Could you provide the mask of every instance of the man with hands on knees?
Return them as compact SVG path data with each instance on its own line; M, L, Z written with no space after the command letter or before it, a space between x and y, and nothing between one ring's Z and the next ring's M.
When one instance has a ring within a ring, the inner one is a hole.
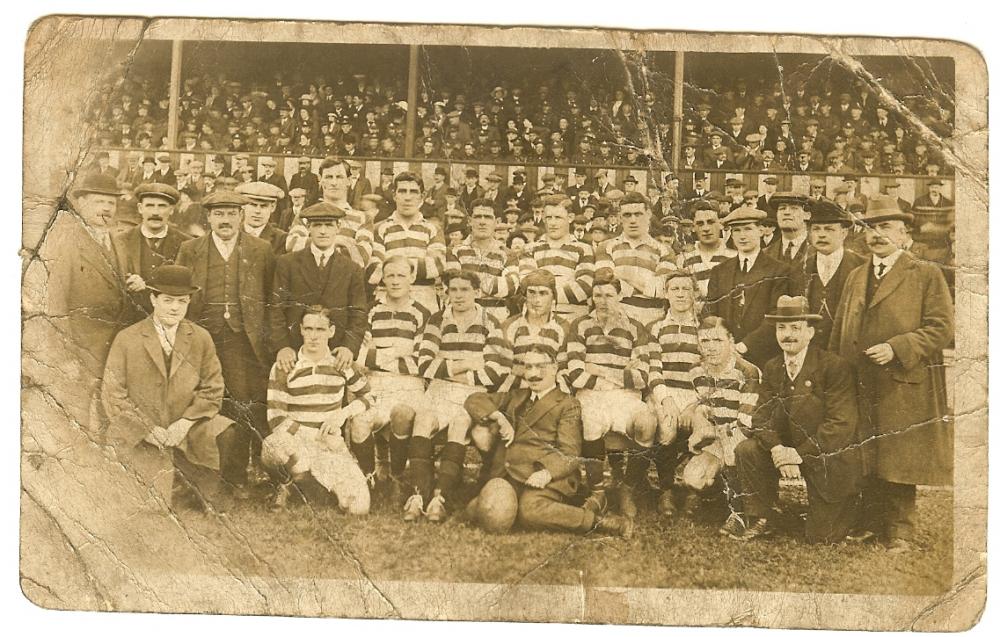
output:
M860 455L856 446L859 415L854 374L848 363L839 356L811 343L822 315L811 313L807 297L781 296L774 311L766 317L775 325L777 341L784 353L765 364L760 397L748 438L736 447L736 463L741 491L739 498L746 520L743 529L729 535L747 541L772 533L772 512L777 500L779 479L805 479L808 503L805 531L806 541L831 543L842 540L855 522L861 475Z
M336 357L328 345L335 332L328 309L313 305L305 310L299 325L303 343L292 369L286 372L277 362L271 369L268 390L268 421L272 431L263 442L261 460L279 483L271 508L281 509L286 506L292 483L310 474L321 485L336 496L341 509L356 515L368 514L370 506L370 494L366 477L346 446L342 429L354 420L363 418L370 407L367 379L352 366L342 369L336 365ZM352 397L348 402L348 391Z
M183 494L197 493L201 503L214 500L222 485L218 477L220 461L238 441L233 421L219 415L224 389L221 368L212 338L207 331L184 318L192 294L199 289L192 284L192 271L184 266L164 265L145 283L151 299L152 315L121 331L112 343L102 383L102 400L108 419L104 439L115 447L116 457L146 487L158 493L167 505L176 504Z
M509 481L517 495L517 519L527 528L585 533L594 530L627 538L632 536L634 525L629 518L607 515L591 501L581 507L568 504L567 499L575 495L579 486L579 458L582 438L581 409L578 401L556 387L556 377L559 367L552 349L541 344L534 343L527 346L520 359L523 370L522 387L509 392L477 393L466 398L465 408L473 422L495 427L502 443L489 468L489 478ZM484 495L471 501L466 510L475 517Z

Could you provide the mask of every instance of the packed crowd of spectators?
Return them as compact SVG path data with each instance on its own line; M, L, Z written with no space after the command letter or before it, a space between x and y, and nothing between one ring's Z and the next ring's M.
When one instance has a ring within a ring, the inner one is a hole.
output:
M673 136L670 98L653 89L637 96L621 88L575 90L565 82L524 86L497 85L486 94L473 94L460 88L424 87L413 105L407 104L403 81L355 75L330 81L322 77L307 85L293 85L279 75L266 84L251 84L216 76L185 79L179 101L178 139L167 139L168 99L163 85L148 81L130 82L123 90L98 92L107 98L90 109L99 147L159 150L171 146L192 151L214 151L293 155L401 158L404 154L408 108L415 109L415 140L412 159L554 164L661 166L670 164ZM674 170L697 169L896 174L945 174L948 170L936 144L927 140L950 137L952 114L949 109L927 106L904 113L882 102L865 83L793 87L736 79L721 91L689 91L683 122L681 160Z

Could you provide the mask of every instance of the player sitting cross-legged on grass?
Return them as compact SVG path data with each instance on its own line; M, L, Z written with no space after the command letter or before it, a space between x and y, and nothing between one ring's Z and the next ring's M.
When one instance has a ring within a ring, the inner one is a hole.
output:
M321 485L336 496L340 507L349 513L359 515L367 514L370 507L370 494L366 478L344 442L342 428L353 418L362 416L369 407L367 380L351 366L339 372L329 345L334 332L328 310L319 306L311 306L304 313L300 327L304 342L290 371L284 373L277 363L271 369L268 391L268 419L271 432L263 441L261 458L264 465L279 481L272 507L278 509L285 508L292 483L310 475ZM347 403L348 391L354 398Z
M424 377L431 380L424 397L422 408L416 415L409 450L409 462L415 492L404 505L404 521L415 521L424 515L432 522L442 522L448 515L447 506L460 482L466 449L469 441L479 439L478 448L489 449L490 431L484 427L470 432L472 422L464 407L465 400L472 394L485 391L494 384L486 370L484 351L489 334L499 328L499 322L476 302L479 291L479 276L474 272L461 270L445 272L444 279L447 292L447 306L428 320L421 341L418 359L419 368ZM434 436L439 432L447 432L447 441L442 451L435 489L433 456Z

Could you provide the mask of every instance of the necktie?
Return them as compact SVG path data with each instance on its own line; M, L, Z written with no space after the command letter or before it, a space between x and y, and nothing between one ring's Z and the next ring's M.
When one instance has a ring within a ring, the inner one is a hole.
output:
M784 252L783 256L784 260L789 261L793 260L793 244L789 242L786 246Z
M320 257L319 268L321 269L325 268L326 263L328 258L326 254L321 254Z
M749 272L749 260L748 258L744 258L743 260L742 258L742 273L746 274L747 273Z
M794 380L796 378L798 371L798 364L794 361L788 361L786 364L787 373L790 380Z
M880 280L882 279L885 273L886 268L886 264L884 262L878 264L878 270L876 274L876 278Z
M538 398L536 394L532 393L527 404L526 412L531 410L537 402Z

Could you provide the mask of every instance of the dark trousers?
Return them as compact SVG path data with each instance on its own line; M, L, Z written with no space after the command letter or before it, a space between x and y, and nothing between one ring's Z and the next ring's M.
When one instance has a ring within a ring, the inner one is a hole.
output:
M246 334L223 328L222 332L212 335L220 362L225 385L225 393L220 413L236 422L236 438L221 459L221 471L225 480L236 485L244 485L247 480L247 469L250 458L259 458L262 439L267 435L266 403L269 369L258 359Z
M201 504L208 503L216 504L222 501L225 495L223 480L220 480L220 473L206 467L194 464L188 460L184 453L178 450L174 450L172 455L174 468L173 491L172 499L176 505L182 499L193 498L193 503ZM235 446L240 443L239 427L231 426L216 437L216 444L222 460L233 454Z
M900 539L908 541L913 539L916 515L916 485L895 483L872 477L868 479L862 491L862 506L860 520L862 526L878 534L887 540Z
M778 499L779 471L774 467L770 452L753 438L739 444L736 449L736 467L739 481L742 488L739 496L743 512L752 517L773 517L772 513ZM807 487L808 507L805 532L807 542L820 543L833 543L842 540L853 526L857 513L858 496L852 496L836 502L828 502L821 497L813 487L807 475L804 475Z
M518 521L525 529L564 531L584 533L593 529L596 521L594 513L581 507L567 504L563 495L554 489L548 487L541 489L529 487L508 477L507 480L514 486L518 493Z

